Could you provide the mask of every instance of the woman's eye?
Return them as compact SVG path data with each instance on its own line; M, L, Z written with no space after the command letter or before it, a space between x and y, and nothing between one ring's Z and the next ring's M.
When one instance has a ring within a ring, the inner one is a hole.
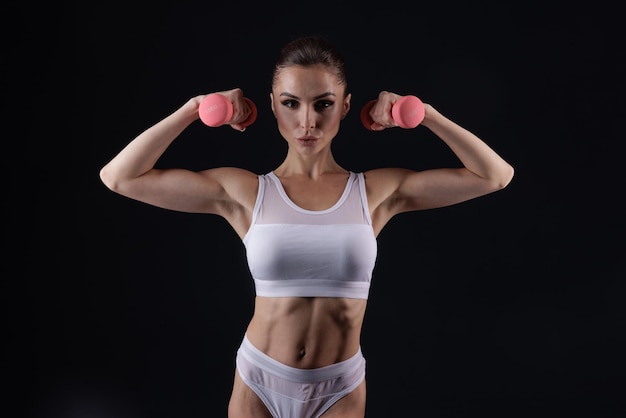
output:
M314 106L316 110L321 111L333 105L335 103L327 100L324 100L316 102ZM289 99L281 102L283 106L287 107L288 108L296 108L299 106L299 102L295 100Z
M333 105L333 102L331 101L323 100L325 101L320 101L315 104L316 109L321 110L325 109Z

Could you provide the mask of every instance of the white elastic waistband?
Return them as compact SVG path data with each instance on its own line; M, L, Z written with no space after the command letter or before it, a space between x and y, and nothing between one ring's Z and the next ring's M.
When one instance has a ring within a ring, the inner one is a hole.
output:
M238 352L243 355L246 359L257 366L285 379L306 383L316 382L338 378L352 371L356 368L361 367L361 363L365 361L360 348L353 356L348 359L338 363L323 367L314 369L305 369L295 368L284 364L270 357L252 345L252 344L245 335Z

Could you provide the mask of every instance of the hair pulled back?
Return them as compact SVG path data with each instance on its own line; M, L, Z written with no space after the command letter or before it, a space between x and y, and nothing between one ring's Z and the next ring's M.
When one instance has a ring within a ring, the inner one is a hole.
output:
M318 35L308 35L294 39L286 44L280 51L275 65L272 77L272 86L276 83L278 75L284 69L288 67L295 66L309 67L317 65L323 65L333 72L337 78L338 83L344 86L344 96L347 95L347 87L346 64L342 55L335 45L325 38Z

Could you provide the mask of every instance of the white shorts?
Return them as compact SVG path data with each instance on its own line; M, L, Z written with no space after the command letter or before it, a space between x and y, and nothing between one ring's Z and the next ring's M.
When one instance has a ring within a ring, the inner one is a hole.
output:
M300 369L288 366L273 359L262 352L252 345L245 335L237 354L236 364L239 375L246 384L259 396L274 418L317 418L337 401L354 390L365 379L365 360L360 349L355 355L344 361L325 367L314 369Z

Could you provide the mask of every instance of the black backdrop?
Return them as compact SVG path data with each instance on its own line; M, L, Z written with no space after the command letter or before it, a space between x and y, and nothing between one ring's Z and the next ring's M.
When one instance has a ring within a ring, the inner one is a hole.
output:
M129 417L223 417L226 413L236 351L252 309L253 291L242 244L222 218L161 210L112 194L98 180L98 169L136 135L195 95L239 86L259 107L258 121L244 133L194 123L164 155L159 165L198 168L235 164L262 174L279 164L285 150L269 108L269 79L278 48L295 35L318 33L334 39L347 58L353 108L334 143L337 160L352 171L392 165L419 169L457 163L425 128L368 133L359 122L358 110L381 90L417 95L480 136L516 167L514 182L501 192L449 208L397 216L379 236L379 252L361 344L368 363L368 417L565 416L576 412L592 417L616 417L625 414L626 366L623 354L626 319L622 158L626 104L624 34L617 9L599 4L506 2L500 4L400 3L351 5L347 2L223 2L189 2L137 6L99 1L82 4L2 6L6 22L18 23L5 38L4 91L5 123L4 263L2 300L5 324L2 370L11 390L5 393L23 415L36 418Z

